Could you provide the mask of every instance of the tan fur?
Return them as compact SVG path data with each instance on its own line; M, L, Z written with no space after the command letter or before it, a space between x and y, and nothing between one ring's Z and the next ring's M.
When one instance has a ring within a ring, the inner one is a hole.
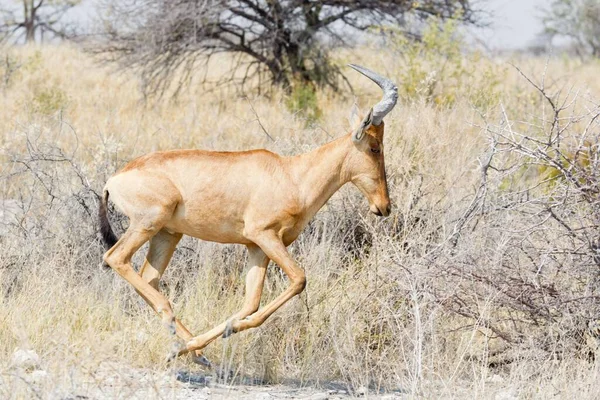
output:
M130 218L130 228L104 256L104 261L133 285L138 292L162 318L164 323L186 342L179 354L201 349L219 336L259 326L284 303L303 290L306 281L304 273L285 248L296 239L308 222L333 194L346 182L353 182L368 199L371 211L379 215L388 215L390 205L385 174L383 151L383 125L367 127L360 143L353 142L350 135L346 135L311 152L291 157L283 157L265 150L238 152L213 152L197 150L179 150L153 153L134 160L107 181L105 188L116 207ZM250 268L246 281L246 294L243 308L228 320L196 338L175 318L169 302L158 290L158 283L178 242L183 234L215 242L244 244L248 247ZM272 302L258 311L268 260L273 260L290 279L291 285ZM146 241L150 241L149 253L138 275L129 263L134 254ZM381 151L373 154L372 149Z

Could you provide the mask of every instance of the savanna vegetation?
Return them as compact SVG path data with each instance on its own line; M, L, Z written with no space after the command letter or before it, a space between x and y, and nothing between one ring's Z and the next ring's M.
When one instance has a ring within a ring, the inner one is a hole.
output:
M401 101L386 119L386 166L394 208L390 217L377 219L355 187L348 186L335 195L290 249L309 279L306 290L259 328L216 341L205 350L209 359L231 371L216 378L236 385L251 376L256 384L289 382L313 388L337 381L353 395L368 387L374 393L431 398L597 398L600 264L598 178L600 127L600 84L596 78L599 63L556 56L546 59L519 56L503 59L465 51L452 21L440 29L426 29L419 43L389 36L384 52L374 46L332 51L331 62L343 72L348 61L366 66L398 82ZM345 73L355 92L326 89L304 92L273 88L268 94L194 84L208 76L218 76L231 57L218 54L192 74L189 88L173 100L144 101L135 71L113 74L80 49L66 44L2 48L0 71L0 199L0 398L136 397L175 397L182 384L163 371L201 369L185 357L168 366L164 360L170 338L150 309L125 281L101 265L103 249L97 234L97 198L107 178L134 157L160 149L191 148L238 150L263 147L285 155L308 151L350 130L346 117L356 98L363 113L381 97L378 87L357 74ZM245 249L241 246L222 245L183 238L161 284L179 316L194 333L201 333L238 310L243 299ZM272 264L262 301L269 301L287 286L286 278ZM24 364L15 361L15 349L34 351L40 357ZM122 231L128 222L113 214L113 224ZM143 248L133 261L138 266L145 255Z

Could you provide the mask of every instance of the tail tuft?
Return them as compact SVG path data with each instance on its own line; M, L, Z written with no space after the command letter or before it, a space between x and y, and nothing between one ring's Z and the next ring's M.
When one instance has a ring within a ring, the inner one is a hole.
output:
M101 199L98 213L100 225L100 230L101 236L105 246L105 249L108 250L114 246L118 240L110 225L108 218L108 210L107 206L109 194L109 192L105 190Z

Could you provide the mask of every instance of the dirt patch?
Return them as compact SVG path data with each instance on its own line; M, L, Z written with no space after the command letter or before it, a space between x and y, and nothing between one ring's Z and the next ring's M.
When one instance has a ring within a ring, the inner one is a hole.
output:
M362 397L384 399L401 399L404 395L398 391L393 393L377 393L374 389L361 388L351 392L344 384L335 382L304 384L292 381L281 384L267 384L251 377L233 376L224 377L223 371L216 370L208 372L170 369L166 370L152 370L132 367L121 363L105 361L96 366L88 365L70 369L67 375L64 371L46 371L36 363L32 368L14 364L10 369L0 374L0 397L17 398L59 399L63 400L110 399L188 399L192 400L209 399L251 399L256 400L279 399L293 399L330 400Z

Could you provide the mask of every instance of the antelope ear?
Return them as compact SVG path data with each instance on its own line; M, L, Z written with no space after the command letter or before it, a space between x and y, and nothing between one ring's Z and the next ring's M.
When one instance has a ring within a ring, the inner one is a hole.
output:
M358 126L361 121L361 118L359 114L359 109L357 104L356 101L355 101L352 107L348 116L348 121L350 125L350 128L353 129Z
M352 136L352 140L357 144L361 142L364 136L366 130L371 126L373 119L373 108L371 108L368 114L364 118L353 132Z

